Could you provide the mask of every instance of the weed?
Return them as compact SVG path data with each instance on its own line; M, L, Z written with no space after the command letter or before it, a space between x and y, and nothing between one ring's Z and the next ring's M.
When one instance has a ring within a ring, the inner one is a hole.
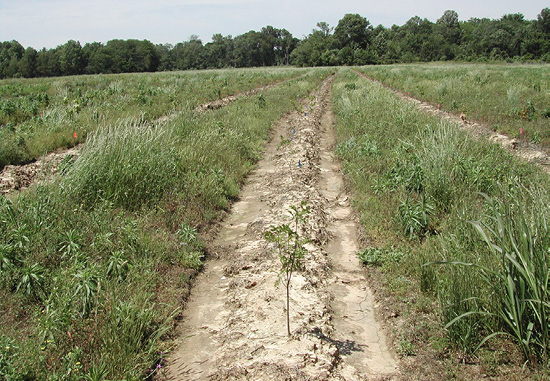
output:
M86 375L84 375L84 380L89 381L102 381L108 379L109 369L108 371L108 366L105 362L101 362L98 364L93 364Z
M102 278L100 270L96 265L91 265L86 267L80 268L73 273L73 277L75 282L73 298L78 306L80 304L79 313L82 318L86 318L92 311L97 304L97 300L100 289Z
M75 258L80 251L81 247L80 241L83 239L79 232L75 229L72 229L63 233L63 239L60 246L59 251L62 255L62 258Z
M6 336L0 335L0 378L6 380L13 380L20 379L24 377L23 373L19 366L17 366L17 359L19 355L20 349L15 341Z
M202 266L202 260L204 256L204 253L197 251L184 251L182 254L182 264L187 267L194 269L200 269Z
M397 352L402 356L413 356L417 353L415 349L414 344L407 340L402 339L399 343L399 347L397 348Z
M344 142L339 144L336 149L336 154L342 159L350 160L356 158L358 159L363 157L372 156L378 156L382 153L376 142L371 140L367 136L363 136L358 138L352 137L348 140Z
M473 263L455 262L437 262L471 267L479 272L483 280L493 291L497 309L489 311L476 309L468 311L452 319L447 325L448 327L474 314L489 315L499 320L503 331L492 332L482 340L478 347L496 335L506 334L512 336L520 347L527 361L539 360L546 365L550 346L550 310L547 301L550 297L548 282L550 272L549 265L549 254L550 232L544 215L532 216L536 218L535 222L520 208L513 209L511 205L499 203L483 194L492 212L488 217L488 222L475 221L471 222L493 256L499 257L500 267L495 269Z
M119 281L123 281L126 277L131 265L128 254L127 256L123 250L117 250L112 253L107 262L107 267L105 272L106 276L115 278Z
M391 262L397 263L404 257L404 253L396 250L391 250L373 247L368 247L358 253L359 258L363 264L373 266L380 266L386 263Z
M519 111L518 112L519 117L523 119L525 119L531 121L535 118L536 114L536 110L535 107L531 101L527 101L524 107Z
M148 364L152 363L157 351L157 346L161 338L170 328L169 321L177 311L173 312L167 316L163 316L162 311L151 299L151 295L141 294L134 299L118 300L106 317L102 335L104 351L104 355L101 361L107 363L110 370L110 375L130 375L134 377L141 376ZM134 366L136 362L141 365L141 369Z
M347 90L355 90L357 88L355 83L348 83L346 84L345 84L344 88Z
M277 150L281 149L281 148L290 144L291 142L291 140L286 138L282 135L280 135L280 141L277 146Z
M31 297L32 299L43 300L46 295L46 269L38 263L29 264L25 263L17 272L18 282L15 291Z
M434 215L435 209L431 201L426 198L428 197L422 196L420 201L415 201L407 198L399 204L397 220L402 229L403 233L409 238L423 238L432 228L430 221L430 217Z
M266 106L266 100L262 93L260 94L257 101L259 109L260 108L265 108Z
M13 269L16 259L16 253L15 246L11 244L0 244L0 274L7 272Z

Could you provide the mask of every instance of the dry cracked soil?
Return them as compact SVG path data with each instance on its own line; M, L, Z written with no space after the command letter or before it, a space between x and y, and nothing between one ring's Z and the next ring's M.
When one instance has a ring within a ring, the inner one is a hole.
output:
M373 297L356 254L358 250L358 225L346 194L339 164L332 154L334 142L333 121L329 99L332 78L328 78L314 95L314 99L303 104L303 110L291 113L281 119L274 128L274 137L268 145L263 159L251 175L210 249L216 258L208 261L204 271L197 279L179 328L180 342L168 360L165 376L169 380L224 379L259 380L292 379L344 380L390 379L398 376L396 356L387 345L385 335L375 316ZM311 241L306 247L305 268L292 278L290 310L292 337L286 336L285 293L283 285L275 286L280 263L274 248L263 239L263 233L271 226L288 222L288 209L306 201L311 210L307 223L307 233Z

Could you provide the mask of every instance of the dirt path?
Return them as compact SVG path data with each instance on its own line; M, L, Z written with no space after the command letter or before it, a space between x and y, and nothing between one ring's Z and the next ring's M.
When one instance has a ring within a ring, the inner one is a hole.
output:
M303 112L295 112L282 118L274 129L274 138L267 146L264 158L249 178L210 251L217 258L209 260L204 271L198 278L185 312L180 328L181 341L178 349L169 357L166 378L173 380L210 379L218 380L233 379L267 380L274 379L334 379L355 380L397 377L396 361L374 316L372 296L366 285L363 271L355 254L358 248L355 221L345 193L338 163L332 159L331 149L333 144L332 119L329 103L331 80L326 80L311 103L304 104ZM293 277L290 306L292 338L287 337L284 309L285 299L282 285L274 287L279 262L271 247L261 236L269 226L287 222L288 208L305 200L311 208L307 230L313 242L308 244L304 271Z
M475 136L479 136L490 140L499 144L523 159L538 165L545 171L550 173L550 155L533 144L526 142L521 142L517 139L495 132L488 127L474 121L469 120L467 115L462 114L458 115L442 110L431 104L417 99L368 76L358 71L355 71L358 75L374 82L380 83L383 86L393 91L401 98L405 100L416 104L418 108L428 113L440 116L442 118L459 124L464 128L472 132Z

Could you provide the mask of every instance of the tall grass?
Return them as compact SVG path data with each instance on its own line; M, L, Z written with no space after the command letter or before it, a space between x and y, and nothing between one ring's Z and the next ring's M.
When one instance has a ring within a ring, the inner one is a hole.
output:
M196 114L190 106L169 121L153 123L146 118L122 118L114 122L102 121L100 126L89 134L85 149L75 162L67 162L62 173L53 183L37 186L24 193L10 198L0 197L0 290L5 296L0 301L2 331L0 341L7 344L0 349L0 359L6 358L6 364L0 362L0 374L13 379L70 379L74 378L125 379L144 378L163 363L167 334L172 328L182 302L188 293L190 280L202 264L204 245L201 236L208 231L208 226L222 215L238 192L245 177L260 157L272 123L322 82L328 71L316 70L284 84L257 95L241 99L224 108ZM242 81L253 85L255 72L243 71ZM113 91L126 86L125 82L114 82ZM216 72L207 72L203 78L206 82ZM200 86L201 74L196 74L196 86Z
M364 67L359 70L386 84L434 105L440 105L441 109L457 113L464 112L468 119L482 122L496 131L530 142L548 147L550 143L550 132L548 128L550 121L550 98L547 78L550 70L550 65L471 64L420 64Z
M439 302L443 326L447 326L448 338L461 350L470 354L498 332L506 332L512 335L527 358L547 363L544 322L547 313L540 310L548 306L548 296L542 290L548 276L547 265L543 265L548 247L546 221L550 199L544 190L549 184L548 177L541 171L520 161L496 145L474 139L456 125L425 114L379 85L362 79L347 71L342 71L334 87L334 106L339 146L337 150L348 178L353 187L353 197L370 242L385 250L408 253L397 261L388 261L382 268L388 279L388 284L398 284L408 278L410 290L398 290L401 296L421 292ZM478 197L481 192L502 206L499 215ZM423 266L426 262L467 263L471 266ZM514 306L508 296L514 294ZM513 313L523 319L521 325ZM523 332L513 331L512 326Z
M103 125L115 125L125 118L138 118L150 123L164 116L184 110L192 110L199 104L258 87L307 74L307 69L273 68L268 70L253 69L245 70L219 70L215 71L104 75L67 77L56 79L13 79L0 81L0 169L9 164L18 164L28 162L56 149L70 147L85 140L88 133Z
M117 125L101 127L89 136L81 158L74 163L68 170L61 185L69 194L74 195L85 205L95 206L102 200L108 200L116 206L130 209L159 200L167 190L171 190L175 192L179 190L178 181L183 171L177 150L178 142L173 125L154 125L141 120L128 119L120 121Z
M485 221L471 221L474 227L487 246L491 255L497 258L499 265L495 268L473 263L451 262L452 264L475 267L492 291L496 302L490 310L475 310L467 312L450 321L448 326L473 313L489 314L495 317L501 325L503 332L493 332L482 340L481 344L498 334L507 334L513 337L520 347L526 359L537 363L548 364L548 352L550 348L549 326L550 322L550 291L549 287L550 273L549 261L550 249L550 231L547 224L548 214L547 204L541 207L539 196L530 200L536 204L529 207L516 203L502 203L483 195L488 205L490 214L486 216Z

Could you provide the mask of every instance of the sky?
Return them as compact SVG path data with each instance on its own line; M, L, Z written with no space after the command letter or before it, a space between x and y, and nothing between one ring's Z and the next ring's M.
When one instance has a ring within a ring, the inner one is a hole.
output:
M32 47L38 50L44 47L50 49L74 39L82 44L95 41L105 43L112 39L146 39L154 43L173 44L189 40L190 36L197 34L204 44L210 41L213 34L237 36L251 30L260 31L262 27L270 25L276 28L286 29L296 37L301 39L312 31L320 21L326 22L333 28L346 13L357 13L366 18L374 26L381 24L386 27L405 24L411 17L418 16L435 22L448 9L455 10L463 22L473 17L497 19L509 13L522 13L528 21L535 19L542 9L550 6L548 0L391 0L352 0L348 1L324 0L154 0L0 0L0 41L16 40L25 47Z

